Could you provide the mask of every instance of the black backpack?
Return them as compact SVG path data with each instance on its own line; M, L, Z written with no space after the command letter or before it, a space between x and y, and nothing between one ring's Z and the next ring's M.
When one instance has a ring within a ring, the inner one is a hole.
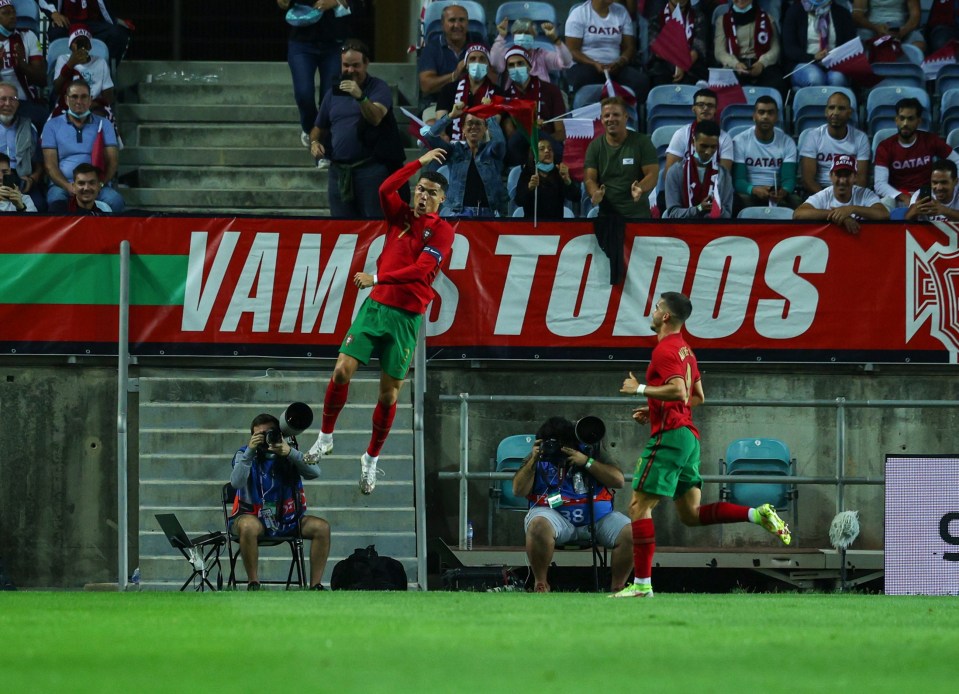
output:
M333 569L330 584L332 590L389 590L404 591L408 590L408 581L404 567L399 561L391 557L379 556L375 550L375 545L371 545L364 549L358 547L352 555L338 562Z

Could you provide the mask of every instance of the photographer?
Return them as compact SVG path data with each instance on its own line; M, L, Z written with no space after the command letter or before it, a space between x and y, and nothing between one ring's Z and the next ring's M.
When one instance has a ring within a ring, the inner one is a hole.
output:
M305 514L306 500L301 478L316 479L320 473L318 463L307 461L299 450L290 447L281 433L279 421L272 415L264 413L255 417L251 424L251 437L248 444L237 451L232 462L233 468L230 483L237 491L231 517L231 532L239 537L240 550L248 580L248 590L255 591L261 589L258 577L258 538L265 536L290 536L296 534L298 525L303 538L311 540L310 553L310 590L324 590L321 583L330 548L330 526L326 520Z
M624 474L615 466L597 459L599 446L583 446L577 440L573 423L561 417L552 417L542 424L536 435L536 441L530 454L513 479L513 491L516 496L527 496L531 506L525 520L526 549L535 580L534 592L550 592L547 575L555 547L576 540L589 540L590 513L594 513L596 541L599 545L612 549L611 573L614 590L624 585L631 569L632 549L629 518L613 509L613 496L609 489L624 487ZM593 454L588 456L583 447Z

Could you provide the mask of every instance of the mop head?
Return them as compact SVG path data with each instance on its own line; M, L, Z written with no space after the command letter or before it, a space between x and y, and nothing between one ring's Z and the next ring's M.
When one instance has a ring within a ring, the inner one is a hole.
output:
M858 536L860 529L858 515L858 511L842 511L835 516L831 523L829 531L829 539L834 548L838 550L845 550L853 543Z

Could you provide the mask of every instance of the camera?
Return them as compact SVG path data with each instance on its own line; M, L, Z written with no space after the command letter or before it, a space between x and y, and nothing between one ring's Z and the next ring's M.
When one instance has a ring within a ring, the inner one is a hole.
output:
M563 444L557 438L550 438L543 441L540 448L540 458L547 459L557 456L560 452Z

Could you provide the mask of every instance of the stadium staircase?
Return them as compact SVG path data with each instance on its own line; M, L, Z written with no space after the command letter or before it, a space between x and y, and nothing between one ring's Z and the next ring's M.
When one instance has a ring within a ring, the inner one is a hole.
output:
M129 61L121 65L117 81L119 101L117 116L124 147L120 154L120 189L129 209L167 213L294 215L328 216L327 172L316 169L307 149L301 145L299 122L287 63ZM370 66L370 73L387 81L394 89L394 103L415 103L417 84L416 68L414 63L378 63ZM396 109L396 117L404 134L409 120ZM408 158L417 155L415 149L407 149Z
M230 478L232 454L249 440L248 424L260 411L280 416L292 401L305 401L314 409L315 423L300 438L300 449L306 451L315 440L329 371L176 370L141 369L139 380L139 565L144 589L177 590L190 574L189 566L167 541L154 516L158 513L175 513L190 537L224 528L220 500L221 487ZM393 428L378 465L385 473L371 496L363 496L358 490L359 457L368 443L372 410L378 391L379 372L361 370L352 382L349 401L338 421L334 452L321 462L321 478L305 482L309 512L328 519L332 527L331 553L323 581L327 587L334 564L357 548L375 544L379 553L395 557L404 564L411 588L418 583L415 539L412 387L403 389ZM259 566L262 579L285 580L291 558L285 546L261 549ZM224 586L230 569L225 547L223 552ZM238 577L245 578L242 563L238 561Z

